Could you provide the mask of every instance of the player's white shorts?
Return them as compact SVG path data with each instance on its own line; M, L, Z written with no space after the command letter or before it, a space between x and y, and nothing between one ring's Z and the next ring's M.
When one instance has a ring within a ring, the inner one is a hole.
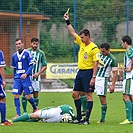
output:
M107 88L108 78L102 77L96 77L95 84L96 93L97 95L106 96L107 92Z
M33 81L32 79L32 86L34 91L41 91L40 82L41 81Z
M124 79L123 82L123 94L125 94L132 95L133 97L133 79L129 78L131 79Z
M61 113L62 111L60 107L54 107L56 108L51 108L39 110L38 112L39 118L40 118L45 122L61 122L62 121L62 117Z

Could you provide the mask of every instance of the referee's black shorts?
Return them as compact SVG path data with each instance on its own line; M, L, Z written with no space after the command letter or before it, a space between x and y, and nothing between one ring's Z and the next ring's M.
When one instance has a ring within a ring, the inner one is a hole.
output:
M92 79L93 69L90 69L86 70L79 70L76 76L73 90L76 91L90 92L94 92L94 86L90 86L90 80Z

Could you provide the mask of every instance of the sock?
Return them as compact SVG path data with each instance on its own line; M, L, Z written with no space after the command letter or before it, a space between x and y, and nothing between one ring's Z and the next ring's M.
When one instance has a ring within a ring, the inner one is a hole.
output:
M27 100L23 94L22 99L22 107L24 112L27 112L26 108L27 106Z
M93 101L87 101L87 107L86 116L85 120L89 121L90 116L92 109L93 105Z
M86 112L86 102L87 104L86 96L80 96L82 108L82 112Z
M38 122L40 120L38 119L29 119L24 122Z
M20 102L19 98L14 98L14 103L16 110L16 112L19 116L20 114Z
M5 122L6 120L6 103L0 103L0 107L1 119L1 123Z
M127 118L130 122L132 119L131 120L132 116L132 105L130 100L129 100L125 102L126 112L126 120Z
M132 122L133 120L133 101L132 103Z
M27 101L29 101L33 108L33 110L36 110L37 109L34 99L32 97Z
M34 100L36 104L37 107L39 103L39 98L37 97L38 98L34 98Z
M105 120L106 113L107 109L107 104L102 104L101 107L101 119L104 120Z
M25 121L30 119L30 115L26 113L24 114L23 114L20 116L14 119L13 118L13 122Z
M82 116L81 115L81 100L79 98L78 100L74 100L75 105L77 113L77 120L81 120Z

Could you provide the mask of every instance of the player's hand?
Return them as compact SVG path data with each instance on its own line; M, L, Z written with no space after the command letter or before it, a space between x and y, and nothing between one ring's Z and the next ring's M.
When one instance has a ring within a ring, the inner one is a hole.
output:
M27 76L26 72L25 74L23 74L21 75L21 79L25 79Z
M69 16L67 12L64 14L64 19L67 20L69 20Z
M64 15L64 19L67 20L69 20L69 15L68 15L70 8L68 8L68 9Z
M6 86L6 82L4 80L2 84L3 86L4 89Z
M94 86L95 84L95 78L92 78L90 82L90 86Z
M114 93L114 87L112 86L108 86L109 90L110 93Z
M129 72L133 69L131 68L127 68L126 66L125 71L127 72Z
M36 73L32 76L35 78L37 78L39 75L40 74Z

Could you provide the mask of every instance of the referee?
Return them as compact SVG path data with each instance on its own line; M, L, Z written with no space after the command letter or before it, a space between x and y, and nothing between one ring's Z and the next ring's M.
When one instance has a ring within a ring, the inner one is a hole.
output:
M78 68L79 70L76 76L73 90L72 95L75 105L77 113L77 119L71 122L77 124L82 124L86 125L89 124L89 120L90 116L93 106L93 101L92 94L94 91L94 87L96 74L98 66L98 62L100 58L100 52L96 44L92 43L90 38L90 34L89 30L85 29L81 31L80 31L79 35L76 33L69 20L69 16L67 12L64 14L64 18L66 22L68 29L68 30L73 38L74 38L74 42L80 47L78 54ZM82 119L81 121L82 116L81 115L81 107L80 92L85 92L87 103L87 107L86 116L83 121Z

